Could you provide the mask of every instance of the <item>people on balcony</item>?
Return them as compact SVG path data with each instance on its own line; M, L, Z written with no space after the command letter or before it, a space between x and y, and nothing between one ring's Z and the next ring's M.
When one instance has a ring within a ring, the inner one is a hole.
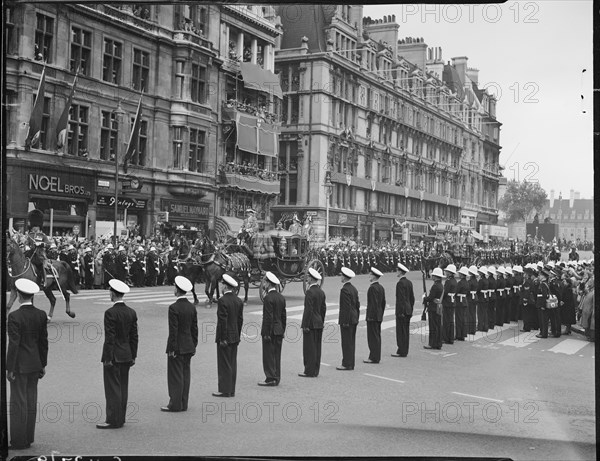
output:
M259 106L247 103L243 103L236 100L230 97L225 103L225 107L234 109L238 111L245 112L257 117L266 122L272 124L278 122L278 117L275 113L268 112L265 104L262 104Z
M259 168L255 161L250 165L248 161L244 161L241 165L237 164L230 160L228 163L220 165L220 170L226 173L240 174L246 176L252 176L267 181L279 181L279 174L262 168Z

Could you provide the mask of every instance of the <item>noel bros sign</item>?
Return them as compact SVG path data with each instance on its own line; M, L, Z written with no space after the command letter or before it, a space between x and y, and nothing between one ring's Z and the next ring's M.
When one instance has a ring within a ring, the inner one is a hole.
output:
M92 193L83 185L70 184L60 177L56 176L49 176L37 174L29 174L29 189L38 191L60 193L60 194L71 195L88 196Z

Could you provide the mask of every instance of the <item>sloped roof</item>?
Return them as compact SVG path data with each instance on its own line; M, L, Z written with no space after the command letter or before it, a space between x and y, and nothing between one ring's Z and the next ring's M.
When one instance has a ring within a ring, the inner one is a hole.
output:
M454 66L447 64L444 67L442 75L442 79L447 86L454 92L457 94L458 99L462 101L465 95L462 82L459 76L457 71Z
M281 49L298 48L301 46L301 40L305 35L308 39L308 46L310 52L326 51L327 39L325 31L326 27L331 24L331 21L337 9L337 5L310 5L299 3L294 6L295 15L292 18L284 9L288 6L277 7L277 11L281 18L283 30L281 45Z
M554 203L552 208L550 208L550 201L547 199L546 206L550 213L554 213L557 214L559 209L562 209L562 213L570 215L573 209L575 210L576 214L584 215L586 209L590 210L589 211L590 215L593 215L594 203L594 199L574 199L573 204L573 208L569 207L570 203L568 198L563 197L562 200L554 199Z

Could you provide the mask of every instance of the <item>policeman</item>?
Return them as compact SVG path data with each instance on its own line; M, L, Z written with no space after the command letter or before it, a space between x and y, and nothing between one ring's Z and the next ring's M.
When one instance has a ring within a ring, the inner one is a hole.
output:
M286 300L278 290L281 284L280 280L271 272L267 270L265 280L267 293L264 298L263 303L263 318L261 327L263 368L266 378L264 382L258 382L258 386L278 386L281 378L281 354L282 346L286 324Z
M412 282L405 277L409 271L407 267L398 262L397 266L399 279L396 285L396 307L395 312L396 316L396 336L397 350L395 354L390 354L394 357L407 357L409 349L410 326L410 322L413 312L415 299Z
M429 319L429 344L424 346L425 349L436 349L440 350L442 347L442 332L441 328L442 324L442 304L443 288L441 280L444 276L441 268L437 267L432 271L433 284L428 295L424 293L423 296L423 303L426 307Z
M467 278L469 275L469 270L465 265L458 270L459 278L456 289L455 317L456 323L456 340L460 341L464 341L467 336L467 327L466 323L467 315L468 302L470 287Z
M358 292L351 282L356 273L349 268L343 267L341 271L341 277L342 287L340 291L340 305L338 322L340 326L340 330L342 353L342 362L341 367L336 367L337 370L353 370L355 365L355 353L356 331L359 320L360 310L360 304Z
M444 295L442 299L443 310L442 327L442 339L445 344L453 344L455 337L455 314L457 283L456 279L454 277L456 273L456 266L453 264L449 264L445 269L446 280L444 284Z
M366 313L367 329L367 340L370 353L368 359L362 361L365 363L371 363L375 364L380 362L381 356L381 324L386 304L385 289L379 283L379 278L383 275L381 271L374 267L370 267L370 285L367 294L367 309Z

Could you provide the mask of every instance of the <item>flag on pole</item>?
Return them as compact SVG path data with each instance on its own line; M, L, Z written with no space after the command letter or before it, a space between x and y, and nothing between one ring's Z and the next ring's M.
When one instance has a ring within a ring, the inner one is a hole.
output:
M126 153L124 157L124 161L123 166L124 172L127 173L127 164L135 154L137 149L141 121L142 111L142 95L140 98L134 122L129 141Z
M57 135L57 148L61 148L67 144L68 125L69 115L70 110L75 92L76 85L79 71L78 69L74 78L71 91L66 105L60 118L57 127L56 131Z
M44 65L36 97L30 118L28 132L25 142L25 148L36 147L39 142L43 117L45 85L45 63Z

